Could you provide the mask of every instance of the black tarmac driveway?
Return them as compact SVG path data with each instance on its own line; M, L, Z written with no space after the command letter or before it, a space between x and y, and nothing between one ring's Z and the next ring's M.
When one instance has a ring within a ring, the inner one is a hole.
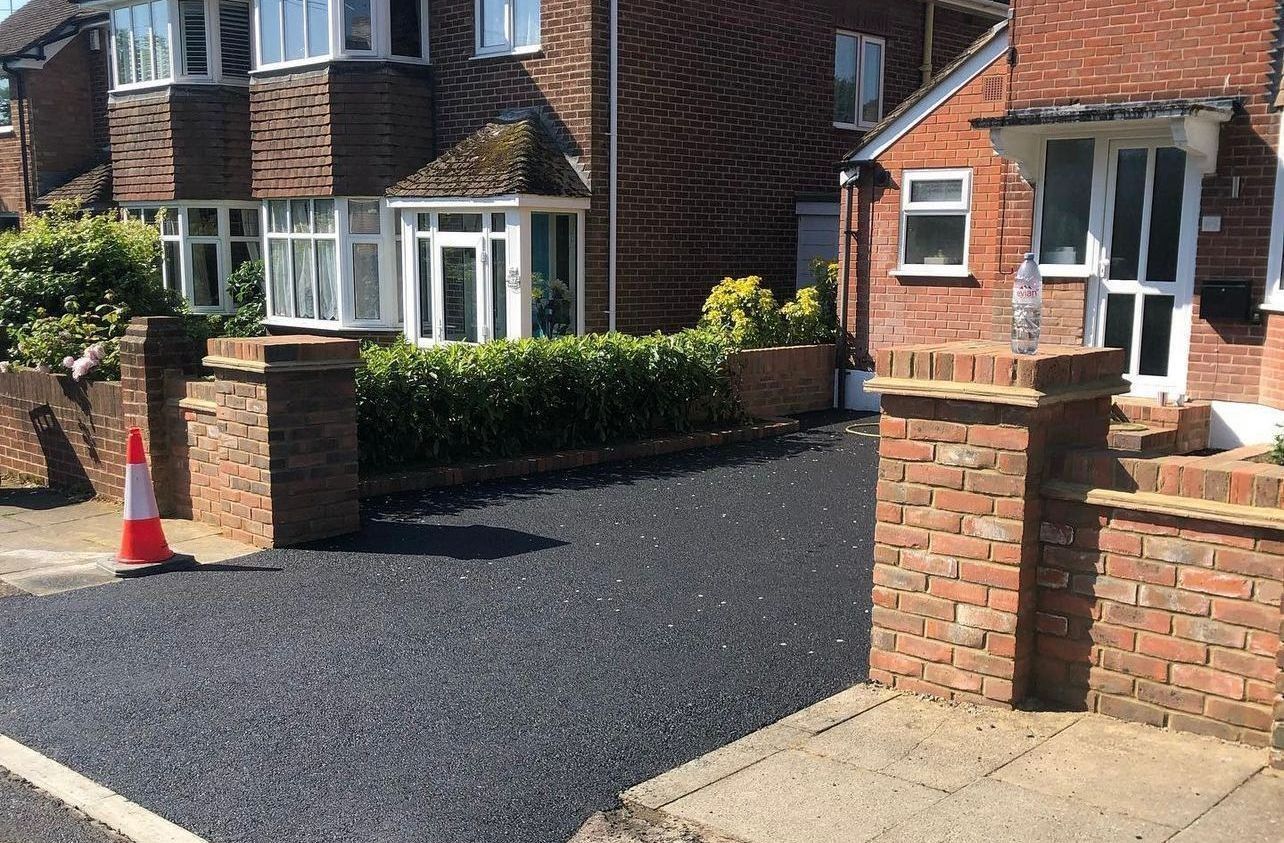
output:
M263 553L223 565L42 598L0 599L0 731L217 843L563 841L594 811L614 805L615 793L862 680L867 651L876 440L843 433L848 421L827 417L799 434L748 444L528 479L373 501L361 535L304 549Z

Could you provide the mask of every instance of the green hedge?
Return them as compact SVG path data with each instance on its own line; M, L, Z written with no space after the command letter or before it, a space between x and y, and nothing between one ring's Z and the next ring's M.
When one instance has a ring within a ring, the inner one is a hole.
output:
M705 332L689 331L677 335L637 337L618 334L508 341L418 349L403 341L391 346L367 345L363 350L364 366L357 372L357 411L362 471L370 471L417 463L511 456L622 441L686 431L703 422L727 422L741 416L723 368L727 353L727 344Z

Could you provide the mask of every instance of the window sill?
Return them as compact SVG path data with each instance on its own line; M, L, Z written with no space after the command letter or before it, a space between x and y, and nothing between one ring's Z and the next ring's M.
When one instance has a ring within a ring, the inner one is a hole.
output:
M967 267L959 266L910 266L906 267L900 267L889 272L891 276L899 278L927 278L969 279L974 277Z
M262 321L264 325L272 327L297 328L306 328L316 330L336 332L400 332L404 329L400 325L372 324L353 322L344 322L328 320L276 316L269 316Z
M1258 309L1263 312L1277 314L1284 314L1284 297L1267 301L1259 305Z
M1091 277L1093 273L1088 267L1081 265L1046 265L1040 264L1038 268L1041 276L1045 278L1070 279L1086 279Z
M856 132L867 132L878 124L856 124L837 122L833 122L833 127L840 130Z
M479 52L470 57L470 61L480 61L489 59L510 58L523 58L521 59L543 57L542 44L530 47L523 47L510 50Z
M8 135L13 134L14 128L11 124L6 126L0 126L0 137Z

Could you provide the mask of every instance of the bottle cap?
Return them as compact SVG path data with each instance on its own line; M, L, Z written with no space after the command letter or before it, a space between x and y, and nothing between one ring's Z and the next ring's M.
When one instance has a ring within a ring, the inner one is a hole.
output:
M1036 254L1032 252L1026 252L1024 258L1026 260L1034 260Z

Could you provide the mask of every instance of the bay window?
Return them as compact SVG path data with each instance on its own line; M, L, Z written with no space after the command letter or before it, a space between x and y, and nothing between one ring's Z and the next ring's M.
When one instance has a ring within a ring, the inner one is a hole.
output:
M124 218L158 226L162 248L161 270L164 287L180 292L196 312L213 313L231 312L235 307L227 291L227 276L244 263L261 257L257 205L219 202L188 205L145 206L133 205L121 209Z
M405 61L426 61L428 38L427 0L257 0L258 67L266 69L281 66L318 63L333 59L389 59Z
M540 0L476 0L476 55L492 55L535 51L539 49L541 21Z
M971 170L959 169L904 171L901 188L902 208L899 274L954 277L968 275L968 239L970 226Z
M153 0L113 8L110 12L114 90L155 86L175 82L210 82L248 78L250 48L248 0Z
M838 31L835 38L834 103L834 124L842 128L865 129L873 127L883 118L883 89L885 41L876 37L852 32Z

